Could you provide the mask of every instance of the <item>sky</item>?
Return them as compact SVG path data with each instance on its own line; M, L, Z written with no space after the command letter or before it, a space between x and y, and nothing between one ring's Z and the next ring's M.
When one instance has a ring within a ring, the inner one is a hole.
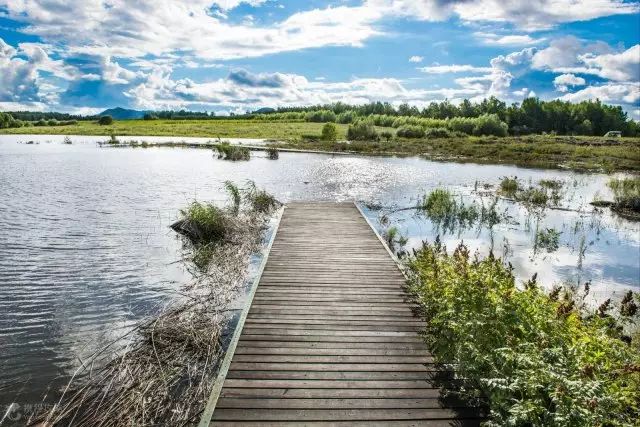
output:
M270 107L324 104L338 101L355 104L379 101L423 107L433 101L449 100L456 103L464 99L479 100L493 95L512 104L534 95L544 100L561 99L575 102L597 98L609 104L621 105L633 119L640 120L640 3L632 0L341 0L335 1L293 0L0 0L0 110L60 111L90 115L115 106L145 110L184 109L229 114Z

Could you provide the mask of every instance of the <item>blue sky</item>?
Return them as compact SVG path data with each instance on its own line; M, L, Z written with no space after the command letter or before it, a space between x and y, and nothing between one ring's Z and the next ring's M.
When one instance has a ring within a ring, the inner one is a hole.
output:
M0 0L0 110L50 110L90 113L117 106L141 109L185 109L213 111L219 114L245 111L267 106L304 105L341 101L351 103L378 101L413 104L421 107L435 100L477 100L494 95L508 102L519 102L527 96L576 101L598 98L605 102L623 106L630 116L640 120L640 2L617 0L357 0L327 2L275 0L137 0Z

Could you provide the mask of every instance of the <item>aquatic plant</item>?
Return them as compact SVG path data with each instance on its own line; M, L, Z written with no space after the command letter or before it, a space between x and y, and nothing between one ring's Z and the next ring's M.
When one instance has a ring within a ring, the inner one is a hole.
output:
M512 197L519 190L520 186L517 177L503 177L500 183L500 188L501 192L510 197Z
M187 208L180 211L182 218L178 221L171 225L171 228L188 238L193 245L198 245L218 242L224 239L228 231L231 224L230 220L222 208L218 207L213 204L194 201Z
M564 182L560 180L548 179L543 179L539 181L539 185L544 188L546 188L552 190L559 190L564 186Z
M608 182L608 185L614 193L614 204L612 207L614 211L624 214L634 219L640 219L640 177L632 177L634 178L613 179Z
M437 240L434 244L424 243L408 263L410 277L409 288L425 319L424 337L436 361L454 369L460 395L474 402L486 400L490 408L490 425L542 425L557 426L632 425L637 422L640 406L640 353L630 337L624 334L607 307L593 312L582 312L569 300L560 297L559 292L548 296L537 284L535 277L518 290L512 268L493 256L482 259L472 257L465 246L461 245L450 255ZM628 302L625 313L637 313Z
M63 143L69 145L73 144L72 143L72 141L69 136L65 136L63 140Z
M267 147L266 150L267 158L271 160L277 160L279 157L279 151L276 147L270 146L271 147Z
M493 198L487 206L482 200L479 207L475 202L468 204L464 204L461 200L457 200L449 190L438 188L423 197L417 207L418 210L423 213L440 228L445 232L452 232L456 230L461 230L476 225L490 228L508 219L505 213L499 213L497 209L498 197Z
M245 161L250 159L250 150L246 147L242 147L237 145L233 145L227 142L223 142L214 145L218 153L218 158L221 159L233 161Z
M110 139L106 142L108 142L108 144L115 145L120 144L120 142L115 134L111 133L110 135Z
M556 230L552 228L548 228L537 232L535 237L535 241L534 248L540 248L545 249L548 253L555 252L559 247L559 239L561 233Z
M232 203L231 209L233 213L237 215L239 213L240 207L242 200L242 196L241 191L238 186L231 181L228 180L224 182L224 187L228 195L230 196Z
M396 252L400 251L408 242L408 238L402 235L397 227L394 226L387 229L383 232L382 236L386 242L390 250Z
M254 181L248 181L247 185L243 190L245 200L252 211L265 214L271 213L276 208L280 206L280 202L272 195L265 190L257 188L257 187Z

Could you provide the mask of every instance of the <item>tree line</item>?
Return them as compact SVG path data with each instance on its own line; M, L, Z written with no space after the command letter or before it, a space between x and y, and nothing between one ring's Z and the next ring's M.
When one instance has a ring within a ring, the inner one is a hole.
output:
M395 117L419 118L436 120L471 119L490 116L497 117L506 124L509 134L516 135L547 133L554 133L562 135L603 135L609 131L621 131L626 136L637 136L640 131L638 122L630 119L622 107L605 104L598 100L575 103L559 100L543 101L538 98L527 98L521 103L508 104L494 97L475 103L465 99L458 106L449 101L433 102L421 109L407 104L402 104L396 107L388 103L377 102L363 105L351 105L339 103L302 107L284 107L276 109L271 113L261 114L264 118L280 116L284 119L298 119L307 121L351 123L367 117L388 117L389 124L375 124L390 127Z

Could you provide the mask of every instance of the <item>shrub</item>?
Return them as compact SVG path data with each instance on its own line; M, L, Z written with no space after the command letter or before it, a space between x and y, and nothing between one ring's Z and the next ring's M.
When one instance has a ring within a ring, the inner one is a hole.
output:
M403 125L397 129L396 134L398 137L409 138L421 138L425 136L425 130L421 126L411 125Z
M157 120L158 118L158 116L154 114L150 113L145 113L143 117L144 120L149 120L147 121L153 120Z
M333 123L326 123L322 128L321 139L325 141L336 141L337 137L337 128L335 124Z
M347 133L347 139L351 141L361 140L362 141L374 141L378 139L378 134L375 128L375 126L365 121L360 121L356 123L349 126Z
M508 128L506 123L502 122L496 114L483 114L476 119L476 123L473 130L473 135L480 136L506 136Z
M511 268L492 256L481 260L474 259L467 248L461 244L451 256L438 241L433 245L424 243L409 263L411 281L409 287L426 320L425 338L436 362L454 366L462 394L472 399L487 397L492 425L533 426L555 426L636 425L640 408L640 356L634 345L628 345L612 317L606 314L607 305L594 313L581 313L569 297L559 299L558 294L546 295L532 279L519 291ZM632 298L625 297L631 309L620 307L620 313L637 313L637 307Z
M43 126L47 126L47 121L43 119L38 120L35 124L35 126L39 126L37 127Z
M476 118L471 118L457 117L449 120L448 123L448 128L455 132L460 132L464 133L468 135L472 135L476 124Z
M336 122L336 116L334 112L330 110L317 110L315 111L311 111L306 114L305 120L309 122Z
M51 119L47 121L47 126L57 126L59 124L57 120L53 119Z
M353 122L356 119L357 115L353 110L347 110L337 115L336 120L337 123L344 124L349 124Z
M443 128L428 128L425 132L425 137L430 138L448 138L452 137L452 135L447 129Z
M98 121L98 124L103 125L111 125L113 122L114 121L112 117L108 115L104 115L106 116L101 116Z
M385 139L388 143L393 137L393 133L389 131L383 131L380 133L380 137Z

